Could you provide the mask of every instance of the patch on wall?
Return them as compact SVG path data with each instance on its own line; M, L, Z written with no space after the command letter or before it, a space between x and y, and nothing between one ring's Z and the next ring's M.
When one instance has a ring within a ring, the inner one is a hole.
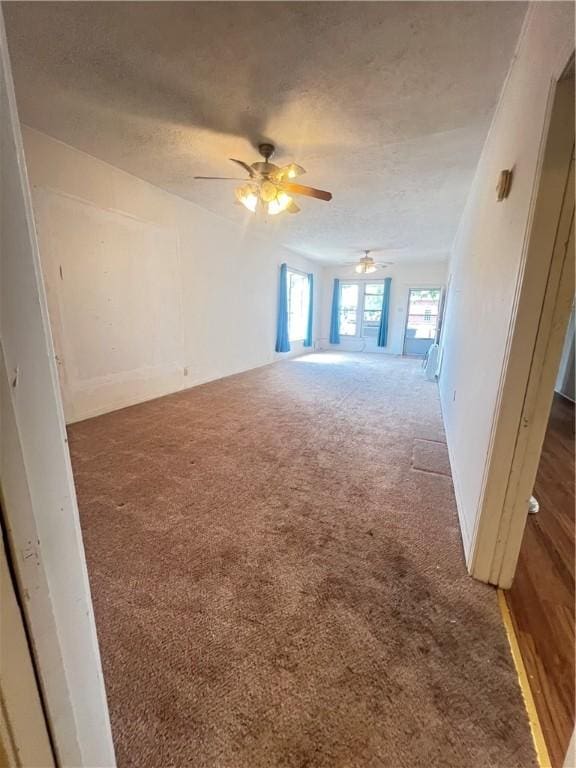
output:
M177 239L171 231L152 222L139 220L119 212L104 210L79 200L53 194L43 211L48 217L52 271L58 265L58 276L48 282L52 288L56 288L63 333L64 358L68 365L68 373L80 382L123 374L172 362L179 357L182 332L179 305Z
M445 442L416 438L413 443L413 449L411 461L411 468L415 470L451 477L451 471L447 446Z
M46 283L50 316L63 392L67 420L74 420L78 414L72 404L87 398L89 402L81 407L82 415L116 407L158 395L156 382L180 376L183 342L178 242L177 234L170 228L116 211L100 208L89 202L48 189L36 189L34 199L43 271Z

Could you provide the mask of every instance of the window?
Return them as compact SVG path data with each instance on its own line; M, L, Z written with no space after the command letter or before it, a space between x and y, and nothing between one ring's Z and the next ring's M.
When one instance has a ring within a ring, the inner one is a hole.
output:
M377 337L382 311L382 305L384 290L384 282L378 283L365 283L364 288L364 299L362 325L362 335L365 337L372 336Z
M345 283L341 284L339 329L342 336L377 337L380 324L384 287L383 281L377 282L363 282Z
M351 336L357 335L357 320L358 308L359 286L356 282L352 284L341 284L340 305L339 330L340 335Z
M309 288L308 277L306 274L288 269L288 319L289 341L303 341L306 337L308 318L309 294Z

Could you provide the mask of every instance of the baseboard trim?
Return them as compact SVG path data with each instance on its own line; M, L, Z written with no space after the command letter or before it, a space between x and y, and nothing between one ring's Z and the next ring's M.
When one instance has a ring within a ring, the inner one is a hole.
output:
M444 405L442 399L442 393L437 380L438 392L442 420L451 472L451 477L455 500L466 566L469 572L472 555L472 538L470 534L459 488L456 470L456 464L454 460L449 433L444 415Z
M67 426L100 416L173 395L210 383L276 364L283 361L296 359L312 353L312 348L305 348L301 350L294 350L285 354L274 353L273 358L249 367L229 372L221 375L193 378L189 380L181 378L175 386L165 387L162 391L154 393L148 393L144 396L129 395L121 397L102 405L91 408L78 408L74 414L67 417L66 422ZM183 376L184 365L174 369L174 373Z

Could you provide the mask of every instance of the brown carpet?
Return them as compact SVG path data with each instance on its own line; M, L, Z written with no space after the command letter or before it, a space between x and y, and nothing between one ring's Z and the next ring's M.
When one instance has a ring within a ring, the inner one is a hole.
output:
M70 441L118 761L119 766L219 768L343 768L443 766L469 768L529 768L536 765L526 717L493 590L466 576L450 476L446 475L444 439L436 385L425 381L418 361L383 356L327 354L283 362L80 423L70 428Z

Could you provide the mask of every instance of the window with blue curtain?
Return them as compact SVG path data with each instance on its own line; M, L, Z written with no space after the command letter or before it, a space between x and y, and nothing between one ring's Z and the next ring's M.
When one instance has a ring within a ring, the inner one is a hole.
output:
M291 342L295 341L302 342L304 347L311 347L313 343L314 303L314 281L312 273L305 273L289 267L285 263L280 266L280 277L276 342L275 348L277 352L291 352Z
M288 268L286 263L283 263L280 268L280 278L279 287L278 306L277 327L276 344L275 348L276 352L289 352L291 348L289 338L289 318L288 295Z
M339 328L340 316L340 280L335 277L333 285L330 331L329 340L331 344L340 344L340 332Z
M388 323L390 296L391 278L387 277L384 281L384 290L382 302L382 308L377 343L379 347L387 347Z
M309 300L309 283L308 274L292 268L288 267L287 273L288 293L288 329L290 342L304 342L307 335Z

